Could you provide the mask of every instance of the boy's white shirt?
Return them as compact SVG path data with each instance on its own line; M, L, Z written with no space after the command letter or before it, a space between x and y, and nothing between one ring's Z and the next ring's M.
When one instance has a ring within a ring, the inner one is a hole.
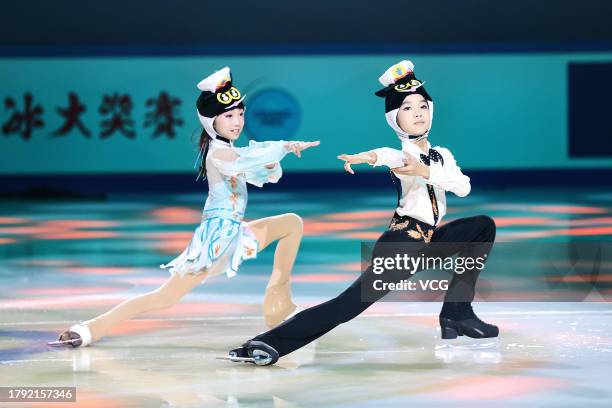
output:
M414 176L395 174L401 182L402 191L397 212L400 216L409 216L434 226L434 221L431 202L427 188L427 184L433 185L439 210L438 225L446 213L446 204L445 191L450 191L460 197L468 195L471 189L470 178L462 173L450 150L436 145L434 149L438 151L444 160L444 165L440 162L430 161L430 177L426 179L420 176ZM386 166L392 169L404 166L404 156L406 152L422 163L420 155L425 153L414 143L402 139L402 150L385 147L371 150L376 153L377 159L373 166ZM431 146L428 140L427 145L428 152Z

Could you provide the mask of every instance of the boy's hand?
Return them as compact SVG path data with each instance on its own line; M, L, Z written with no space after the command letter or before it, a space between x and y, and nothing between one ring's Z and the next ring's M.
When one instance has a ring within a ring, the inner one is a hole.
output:
M415 176L420 176L426 179L428 179L430 175L429 167L421 163L415 158L411 155L405 152L404 162L404 166L402 167L391 169L395 174Z
M372 163L376 162L376 157L373 157L374 154L363 153L359 154L351 155L346 154L342 154L336 157L339 159L345 161L344 165L344 169L351 174L354 174L354 170L352 170L351 165L354 164L368 163L372 164Z

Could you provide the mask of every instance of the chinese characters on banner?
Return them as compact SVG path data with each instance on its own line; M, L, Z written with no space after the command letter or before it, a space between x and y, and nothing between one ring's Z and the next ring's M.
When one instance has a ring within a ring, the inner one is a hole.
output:
M10 117L2 124L2 133L5 138L15 134L28 142L36 132L40 132L45 125L44 115L46 110L38 103L30 92L25 92L22 103L11 97L5 97L3 106ZM98 108L100 132L98 136L102 139L106 139L118 134L131 139L136 138L132 113L133 104L132 97L128 94L113 93L103 95L102 102ZM172 139L176 136L175 126L182 126L184 122L178 115L179 108L182 102L179 98L171 96L166 91L161 91L158 96L149 98L144 102L147 110L143 123L143 128L151 128L151 137L157 138L163 135ZM87 138L92 138L92 132L82 120L82 116L87 109L75 92L69 92L67 106L56 107L55 112L63 121L62 126L50 132L49 137L64 137L72 132L76 132Z

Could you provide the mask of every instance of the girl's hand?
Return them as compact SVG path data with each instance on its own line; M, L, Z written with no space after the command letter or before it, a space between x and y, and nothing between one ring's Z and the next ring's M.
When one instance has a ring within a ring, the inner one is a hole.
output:
M345 161L344 165L344 169L351 174L354 174L354 170L352 170L351 165L354 164L358 164L367 163L372 164L376 162L376 157L375 153L362 153L353 155L343 154L336 157L339 159Z
M320 142L320 141L307 142L303 142L299 141L301 142L288 142L286 146L287 146L287 149L294 153L297 157L301 158L301 152L311 147L319 146Z
M270 169L274 169L277 164L278 163L273 163L271 164L265 165L265 168Z
M429 167L421 163L415 158L411 155L405 152L404 162L404 166L402 167L391 169L396 174L414 176L420 176L424 178L428 179L430 174Z

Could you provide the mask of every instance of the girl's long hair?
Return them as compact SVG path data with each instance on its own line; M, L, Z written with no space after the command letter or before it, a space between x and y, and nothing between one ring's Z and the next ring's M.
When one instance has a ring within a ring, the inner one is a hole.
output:
M201 154L201 159L196 180L197 181L201 177L203 180L206 179L206 158L208 153L210 142L212 138L207 132L204 128L202 128L199 139L198 148L199 146L199 152L198 159ZM230 110L239 109L245 109L245 106L243 102L241 102Z
M202 155L198 170L196 181L201 177L204 181L207 175L206 168L206 158L208 153L210 141L212 140L211 136L208 134L203 127L200 135L198 144L199 150L199 155Z

